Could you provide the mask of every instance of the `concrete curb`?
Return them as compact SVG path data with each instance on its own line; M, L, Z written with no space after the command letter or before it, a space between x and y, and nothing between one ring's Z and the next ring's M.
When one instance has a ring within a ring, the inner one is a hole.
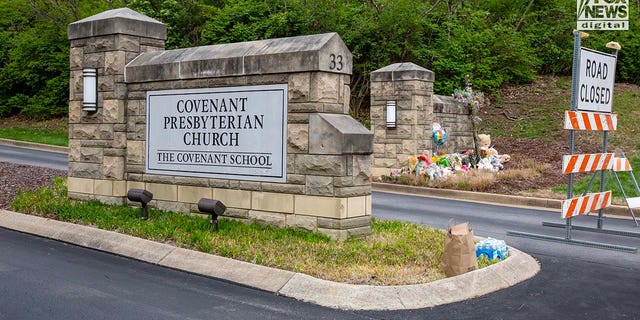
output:
M31 142L22 141L6 139L0 138L0 145L13 146L32 149L61 153L68 153L68 147L59 146L43 144Z
M457 190L410 186L387 183L373 182L372 187L373 191L396 193L403 193L430 197L451 199L465 201L486 203L489 204L498 204L512 206L523 206L532 207L550 210L556 210L560 213L562 200L508 195ZM625 206L612 205L603 210L604 214L611 216L622 217L630 217L629 209Z
M332 308L359 310L391 310L425 308L470 299L508 287L533 277L540 269L539 264L530 256L514 248L510 248L511 255L508 259L488 267L461 275L425 284L400 286L374 286L345 284L319 279L303 274L266 267L176 247L110 231L29 215L4 210L0 210L0 227L49 238L127 257L154 264L210 277L222 279L304 301Z

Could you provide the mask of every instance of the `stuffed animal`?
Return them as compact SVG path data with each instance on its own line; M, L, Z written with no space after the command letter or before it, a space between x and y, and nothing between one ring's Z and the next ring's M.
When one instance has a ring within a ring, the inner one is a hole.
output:
M487 134L478 134L479 143L480 147L480 150L482 157L497 157L498 164L501 164L499 169L502 169L502 164L509 162L511 158L510 155L506 154L500 155L495 148L491 147L491 136ZM493 160L489 162L494 162Z

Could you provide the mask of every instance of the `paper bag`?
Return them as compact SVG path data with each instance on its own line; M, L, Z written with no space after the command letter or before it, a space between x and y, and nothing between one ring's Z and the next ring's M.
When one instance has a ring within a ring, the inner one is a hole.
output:
M469 229L467 222L449 228L446 233L444 250L442 255L440 267L447 277L459 275L477 269L477 260L475 252L475 247L473 230Z

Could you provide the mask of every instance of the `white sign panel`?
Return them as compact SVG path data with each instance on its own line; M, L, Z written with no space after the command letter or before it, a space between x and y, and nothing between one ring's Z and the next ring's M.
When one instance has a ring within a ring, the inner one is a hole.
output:
M577 109L584 111L611 112L612 108L614 81L615 79L616 57L613 55L591 50L585 48L581 48L580 52L579 89L577 97Z
M147 117L146 172L153 174L274 182L286 182L287 84L256 86L154 91L147 92Z
M628 0L577 0L577 30L628 30L629 24L629 7Z

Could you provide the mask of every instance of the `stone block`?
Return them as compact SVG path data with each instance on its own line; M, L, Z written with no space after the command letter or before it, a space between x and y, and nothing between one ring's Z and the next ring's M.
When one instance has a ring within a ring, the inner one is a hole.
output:
M172 201L178 201L177 190L177 186L175 185L164 184L152 183L145 183L146 189L153 194L153 199L159 200Z
M352 169L353 183L356 185L370 185L371 181L371 170L373 158L371 155L354 155L353 158L353 171Z
M354 186L354 178L351 176L346 176L342 177L333 177L333 186L336 187L347 187Z
M365 204L365 215L370 216L371 216L372 212L372 196L370 195L366 195L368 196L365 196L366 203Z
M129 52L140 53L140 45L143 40L141 39L150 39L148 38L141 38L137 36L133 36L125 34L116 34L115 39L114 50ZM159 42L159 46L164 48L164 41L153 39ZM122 73L124 70L124 64L122 69Z
M111 180L99 180L99 179L94 181L94 194L98 195L111 196L113 195L113 184Z
M127 143L127 163L136 164L145 164L145 141L136 141L128 140Z
M132 181L127 181L127 191L131 189L145 189L146 187L145 183L144 182Z
M224 213L223 216L227 217L231 217L244 219L248 219L249 217L249 210L245 209L229 208L228 206L227 209Z
M263 182L261 185L261 191L268 192L282 193L295 194L305 194L305 185L295 184L270 183Z
M347 199L347 217L350 218L362 216L366 216L366 196L360 196L356 197L351 197Z
M259 222L264 224L273 226L278 227L284 227L286 224L286 215L281 213L271 212L265 212L253 210L250 210L248 214L248 218Z
M312 113L323 112L323 103L289 103L288 106L288 113Z
M287 227L290 227L294 229L301 229L311 231L317 231L317 222L318 218L316 217L296 215L294 214L292 215L286 215L286 219L285 223Z
M159 39L163 40L166 39L166 33L167 27L156 20L127 8L120 8L102 12L84 19L74 22L68 25L68 38L72 40L84 38L118 34L126 34L132 36L136 36Z
M78 123L81 121L83 112L82 109L82 101L78 100L73 100L69 101L69 123L72 124Z
M287 135L287 153L306 153L309 148L309 124L288 124L287 127L288 132Z
M335 196L340 197L355 197L360 196L367 195L371 194L371 186L355 186L353 187L346 187L334 188L334 192Z
M75 177L68 177L67 182L67 187L69 192L89 194L93 194L94 190L94 179L81 178Z
M113 147L114 148L123 149L124 151L124 155L126 155L127 140L126 133L122 132L114 132Z
M344 112L344 104L342 103L323 103L323 112L326 113L346 114L346 112Z
M159 210L161 210L171 212L182 213L186 214L189 213L191 208L189 203L176 202L172 201L154 200L155 202L152 206ZM155 193L154 196L155 198Z
M370 225L365 227L356 228L352 229L348 229L348 238L359 237L363 237L367 236L371 234L371 229Z
M94 69L102 68L104 65L104 61L105 61L103 52L98 52L96 53L86 53L83 55L83 59L82 64L83 68L96 68Z
M69 175L73 177L86 178L94 179L98 179L102 178L101 171L101 164L97 163L69 162Z
M79 162L81 159L81 145L80 141L76 140L69 140L68 145L68 156L69 156L68 160L74 162Z
M104 95L109 92L113 92L115 83L115 76L111 75L102 75L104 76L99 76L97 80L97 85L99 94L99 97Z
M343 88L343 93L344 91L343 98L343 109L342 113L346 113L345 114L349 113L350 108L351 90L350 85L346 83Z
M111 51L104 53L104 74L107 75L124 74L125 58L125 51Z
M349 236L347 230L326 229L322 228L318 228L318 232L319 232L326 235L330 237L331 239L340 241L342 240L346 240Z
M92 194L80 193L72 192L68 192L68 197L71 199L83 201L89 201L94 200L95 196Z
M210 187L215 188L228 189L232 188L230 186L230 180L216 179L209 179L208 182Z
M182 177L181 177L176 176L174 182L179 185L190 186L205 187L209 187L209 180L205 178Z
M348 115L340 114L320 114L316 113L309 115L309 152L313 154L368 154L372 153L373 137L372 133L361 124Z
M252 210L265 211L277 212L286 213L294 213L294 195L290 194L275 193L265 192L252 192L251 207Z
M104 157L105 156L118 157L122 157L122 158L126 157L126 149L109 148L105 148L103 152Z
M323 72L313 72L311 75L311 84L310 101L315 102L323 102L340 103L340 75L338 74Z
M310 73L306 72L304 73L294 73L289 76L288 89L288 100L293 103L300 102L305 102L309 101L310 89Z
M70 131L70 139L87 140L99 140L99 131L98 133L99 126L92 124L71 124L69 129Z
M102 163L102 171L104 178L109 179L119 180L123 180L124 178L125 162L123 157L117 157L105 156Z
M143 181L146 182L156 183L165 184L175 184L175 178L177 177L165 175L149 174L144 174L143 177Z
M293 174L288 173L287 175L287 179L286 183L288 184L292 184L303 185L306 183L306 177L305 175Z
M402 152L400 153L412 155L417 155L418 150L417 149L417 141L415 140L404 140L402 143Z
M310 195L314 195L333 196L333 182L334 178L329 176L319 176L307 175L306 177L305 190L305 194Z
M113 196L122 196L122 197L126 196L127 192L128 192L127 187L127 183L128 182L120 180L122 181L113 181Z
M399 169L397 168L396 168L396 164L397 160L394 158L395 159L383 158L374 158L374 162L373 166L376 168L392 168Z
M212 199L213 197L212 189L207 187L183 186L178 186L178 202L197 203L202 198Z
M420 80L429 82L433 82L435 80L435 76L434 72L419 66L413 63L397 63L390 65L374 71L371 74L371 82L388 82L412 80Z
M125 115L124 100L103 100L103 106L102 110L103 114L103 123L125 123Z
M82 70L83 66L83 62L84 48L82 47L72 47L70 50L70 70Z
M295 173L299 174L312 175L335 176L344 176L346 173L346 160L344 156L322 155L312 155L300 154L295 156Z
M363 227L366 226L370 226L371 222L371 217L363 217L356 217L343 219L321 218L317 218L318 228L331 229L338 229L343 230Z
M93 198L98 201L104 204L108 205L119 206L124 204L126 198L122 197L110 196L99 195L95 195Z
M347 218L347 198L324 197L320 196L295 195L295 214L331 218Z
M226 189L214 188L213 191L213 198L219 200L229 208L230 207L242 209L251 209L252 192L250 191L230 189Z

